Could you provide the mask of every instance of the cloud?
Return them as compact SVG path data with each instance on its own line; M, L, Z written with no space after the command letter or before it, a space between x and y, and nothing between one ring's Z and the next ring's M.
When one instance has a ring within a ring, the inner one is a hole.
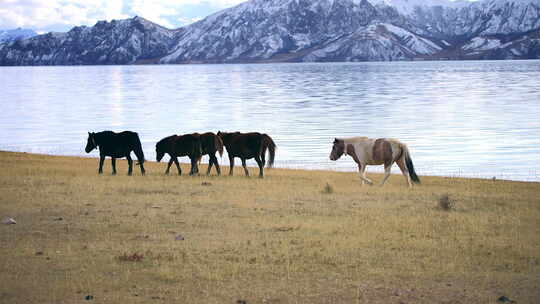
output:
M170 1L140 0L133 0L130 7L130 11L134 14L145 18L161 25L171 28L175 27L175 25L171 23L167 17L173 16L178 14L179 12L177 4L173 3L176 1Z
M20 27L31 28L39 30L54 25L62 25L69 27L80 25L92 25L99 20L106 19L121 19L130 17L126 14L122 13L123 7L123 3L118 1L98 0L54 0L50 1L30 0L3 0L0 6L0 28L9 28Z
M194 23L203 19L202 17L196 17L190 18L182 17L178 17L178 20L180 24L185 25L189 24Z
M167 27L173 28L193 22L222 9L236 5L247 0L126 0L120 1L112 0L0 0L0 29L6 29L18 27L30 28L40 31L44 31L51 28L63 28L67 29L79 25L93 25L100 20L124 19L137 15Z
M236 5L247 0L131 0L129 6L131 11L134 15L138 15L161 25L171 28L177 27L195 22L219 10Z

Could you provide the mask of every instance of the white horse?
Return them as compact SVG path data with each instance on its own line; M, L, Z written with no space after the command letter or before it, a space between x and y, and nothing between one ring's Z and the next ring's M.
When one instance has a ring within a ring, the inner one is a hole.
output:
M341 139L335 138L330 156L330 160L337 161L343 154L351 156L358 165L362 186L365 182L371 185L374 183L365 175L367 165L384 165L385 171L385 175L381 183L382 187L390 175L391 167L395 161L406 179L408 186L412 187L411 181L417 183L421 183L415 172L410 153L406 144L402 143L395 139L387 139L385 138L373 139L366 137L354 137Z

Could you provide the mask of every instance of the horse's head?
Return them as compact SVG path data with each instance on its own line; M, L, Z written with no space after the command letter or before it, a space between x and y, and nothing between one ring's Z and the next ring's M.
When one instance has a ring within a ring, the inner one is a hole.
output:
M92 150L97 148L97 146L95 138L95 133L92 133L88 132L88 136L87 143L85 149L86 153L90 153Z
M159 163L166 153L171 153L172 149L172 145L174 141L177 137L177 135L172 135L162 139L156 143L156 161Z
M218 130L217 135L222 141L223 142L225 143L226 141L226 137L227 139L230 133L226 132L223 132L219 131Z
M330 160L336 161L337 160L344 154L345 150L345 145L344 140L342 140L335 138L330 156Z
M162 161L161 160L164 156L166 152L166 143L163 139L156 144L156 161L158 162Z

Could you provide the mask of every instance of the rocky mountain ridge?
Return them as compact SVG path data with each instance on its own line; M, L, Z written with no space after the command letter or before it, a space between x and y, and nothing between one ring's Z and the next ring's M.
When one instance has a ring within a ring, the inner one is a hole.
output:
M101 21L92 27L82 26L74 28L66 33L50 33L0 45L0 65L130 64L143 63L194 63L372 61L463 59L527 59L540 58L540 0L486 0L469 3L465 1L367 0L252 0L214 14L188 26L173 30L162 27L140 17L109 22Z

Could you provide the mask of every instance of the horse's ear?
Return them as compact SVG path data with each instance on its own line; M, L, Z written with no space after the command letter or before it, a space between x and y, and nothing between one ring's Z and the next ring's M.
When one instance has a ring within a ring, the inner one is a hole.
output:
M338 143L339 141L336 137L334 140L334 143Z

